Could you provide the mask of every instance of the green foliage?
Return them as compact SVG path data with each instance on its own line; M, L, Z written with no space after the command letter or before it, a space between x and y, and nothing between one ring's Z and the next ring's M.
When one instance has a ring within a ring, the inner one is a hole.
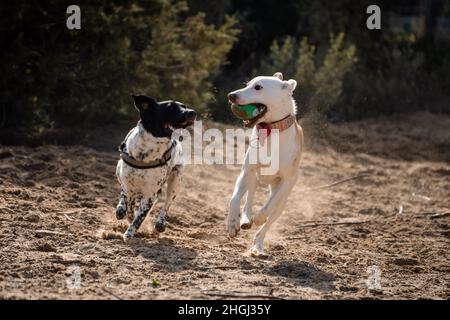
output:
M142 53L142 60L137 68L142 71L139 76L141 83L146 83L140 87L144 92L148 92L156 96L169 97L190 103L199 111L205 111L207 104L212 98L212 85L209 81L226 59L227 54L234 44L238 30L233 27L236 22L234 18L227 16L224 23L218 28L204 23L205 13L199 13L194 16L188 17L181 26L177 18L179 12L187 9L185 3L177 3L176 6L170 7L160 17L155 24L152 34L151 42Z
M151 284L153 288L157 288L161 286L161 284L159 280L157 279L152 279L152 280Z
M344 41L344 33L341 33L336 36L330 34L329 46L324 57L320 62L316 50L315 46L311 45L306 37L299 42L291 37L287 37L281 45L276 41L272 44L270 52L267 58L261 63L261 67L254 71L254 75L259 74L271 75L278 71L284 72L286 77L293 77L299 82L299 86L295 95L300 107L306 107L309 111L321 114L326 114L330 109L338 103L343 91L344 79L348 72L350 72L356 62L356 49L354 45L345 46Z
M2 76L0 83L0 142L7 141L11 134L20 131L33 134L52 128L63 129L68 126L79 128L94 124L98 125L135 115L128 93L147 93L158 99L178 99L190 104L200 112L220 121L236 121L226 103L226 93L238 88L253 75L280 72L300 82L295 94L301 112L311 111L316 114L325 114L335 120L348 120L386 113L425 110L450 113L450 45L448 29L442 26L414 34L403 23L423 14L415 4L400 5L388 0L378 1L383 13L382 31L365 29L366 9L371 1L284 0L281 6L279 1L261 0L257 5L251 0L186 1L172 0L109 1L103 0L82 0L77 3L82 8L82 30L69 31L66 27L66 7L74 3L68 0L44 0L36 1L2 2L0 12L0 72ZM432 1L437 7L426 14L442 22L449 17L450 7L446 2ZM423 34L435 34L431 38Z
M357 60L356 57L356 49L354 45L349 45L348 47L344 47L343 43L345 34L341 33L336 37L330 35L330 46L321 65L310 81L312 89L309 101L310 109L315 111L320 114L327 113L331 108L337 104L342 94L344 78L348 72L350 72Z
M253 71L253 76L260 75L271 75L278 71L293 72L295 64L295 50L296 40L289 36L284 39L284 41L280 44L276 40L272 43L270 47L270 51L267 58L262 60L259 68Z
M2 77L0 103L0 124L2 128L22 127L34 133L48 128L66 126L82 126L113 121L124 115L134 114L129 94L133 92L151 95L158 99L178 99L190 104L200 111L204 110L211 97L211 79L225 62L227 54L235 42L238 31L235 27L236 21L233 17L226 16L223 24L217 27L205 24L203 12L186 17L187 7L185 2L172 2L161 0L147 0L134 3L102 0L81 2L81 30L68 30L65 25L67 1L46 0L37 2L29 2L3 8L1 12L0 29L5 36L1 41Z
M357 119L369 116L399 112L411 112L423 109L436 112L449 112L448 106L450 101L445 85L450 79L448 75L442 74L437 70L430 71L427 67L427 59L424 51L418 49L418 42L415 35L408 33L398 33L385 36L380 45L381 50L377 53L380 63L374 65L358 64L351 76L346 77L345 89L348 93L336 110L343 119ZM450 63L450 58L439 63L444 66L446 62Z
M230 57L230 67L216 81L224 92L237 88L252 75L257 73L270 75L281 70L285 75L300 80L295 95L300 105L300 113L309 110L323 112L336 121L359 119L364 117L396 112L411 112L417 110L425 110L450 113L450 72L450 42L449 31L444 25L448 18L450 5L443 1L432 1L437 8L431 12L423 12L433 6L409 3L399 4L394 1L380 0L376 3L382 8L382 30L369 30L365 27L367 17L366 8L374 2L367 0L358 1L346 0L338 1L316 0L285 0L282 7L277 1L260 1L256 7L252 1L243 0L234 2L231 10L244 20L239 26L242 31L239 42ZM339 75L347 69L346 62L352 59L336 60L341 69L323 68L321 83L304 81L319 71L329 47L329 33L345 32L345 42L356 46L358 61L352 63L351 71L346 72L344 76ZM421 19L429 16L440 22L434 31L434 41L426 37L426 24L422 25L422 30L414 35L408 24ZM324 96L316 94L313 100L314 88L320 85L321 90L326 91ZM304 52L298 53L297 49L303 44ZM297 67L294 57L302 60ZM277 39L290 39L283 42L273 42ZM336 78L331 71L337 71ZM341 92L336 102L336 95Z

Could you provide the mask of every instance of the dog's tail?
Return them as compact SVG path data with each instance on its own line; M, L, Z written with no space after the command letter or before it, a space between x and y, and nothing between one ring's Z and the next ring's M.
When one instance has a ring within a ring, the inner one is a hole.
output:
M300 163L303 152L304 146L304 139L303 130L301 126L299 125L297 121L296 120L295 124L297 132L297 136L296 134L297 140L298 145L299 143L300 149L298 160L298 164Z

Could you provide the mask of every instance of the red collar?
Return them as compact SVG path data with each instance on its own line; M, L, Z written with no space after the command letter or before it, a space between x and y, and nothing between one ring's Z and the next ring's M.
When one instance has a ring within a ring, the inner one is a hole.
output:
M281 120L269 123L257 123L256 127L258 131L258 140L261 146L264 146L265 140L266 138L270 136L271 132L272 129L279 130L279 132L281 132L289 128L296 122L296 118L294 115L290 114Z

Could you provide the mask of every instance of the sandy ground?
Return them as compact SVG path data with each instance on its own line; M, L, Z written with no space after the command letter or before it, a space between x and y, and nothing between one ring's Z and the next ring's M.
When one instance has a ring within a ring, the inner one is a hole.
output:
M450 117L422 113L411 116L395 116L341 125L325 125L303 122L307 144L300 169L301 177L289 199L285 212L269 233L266 246L269 257L255 258L246 255L256 229L241 231L237 239L228 239L224 229L228 203L239 168L219 165L189 166L184 176L183 187L173 206L168 230L157 239L151 231L154 215L149 216L135 241L125 245L119 237L126 223L115 221L114 216L118 187L114 174L118 154L113 149L127 132L126 128L101 136L96 132L90 146L44 146L35 148L0 146L0 298L27 299L83 299L254 298L313 299L414 299L421 298L450 299ZM366 175L321 190L314 188L362 174ZM256 206L263 205L266 189L258 190Z

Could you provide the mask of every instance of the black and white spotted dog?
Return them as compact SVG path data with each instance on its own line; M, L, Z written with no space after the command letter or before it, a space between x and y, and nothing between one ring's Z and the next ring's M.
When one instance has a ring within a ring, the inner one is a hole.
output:
M116 169L116 175L121 186L120 200L116 210L116 219L122 219L127 216L130 224L123 236L125 242L132 238L149 212L153 209L166 182L167 183L166 196L165 202L159 213L155 223L155 229L159 232L163 232L167 226L166 218L167 212L176 195L179 180L184 164L181 143L171 136L176 129L183 129L193 124L197 113L180 102L172 101L158 102L151 97L139 95L132 95L134 103L140 114L140 121L129 133L119 148L121 156Z

